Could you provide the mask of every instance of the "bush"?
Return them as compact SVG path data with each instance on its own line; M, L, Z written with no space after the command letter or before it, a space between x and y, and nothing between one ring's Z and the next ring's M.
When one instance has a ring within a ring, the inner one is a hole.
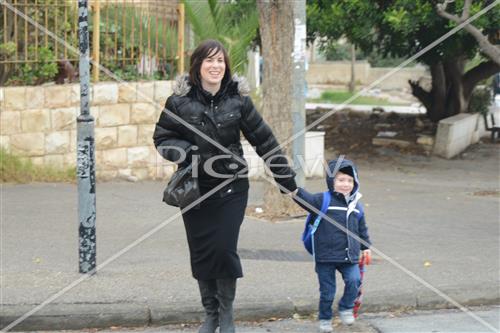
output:
M36 166L30 161L25 161L16 156L6 152L4 149L0 149L0 183L10 182L15 183L44 182L76 182L76 168L72 167L66 168L65 169L61 168L46 166Z
M7 85L15 84L32 85L38 85L53 80L58 71L55 55L51 49L46 47L39 47L38 52L39 62L35 63L25 63L16 74L9 79ZM29 57L34 59L35 51L35 47L31 46L29 49Z
M485 87L477 87L473 92L471 96L468 108L468 112L473 113L487 114L489 111L489 107L491 104L492 99L491 90Z

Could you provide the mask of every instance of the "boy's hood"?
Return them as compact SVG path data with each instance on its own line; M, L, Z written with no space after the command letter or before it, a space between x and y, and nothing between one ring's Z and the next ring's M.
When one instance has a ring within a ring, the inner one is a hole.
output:
M354 176L354 186L350 198L354 198L357 193L359 189L359 180L355 164L351 160L343 159L340 161L340 165L337 169L337 171L347 167L351 168L352 172ZM334 193L333 185L333 181L335 177L335 167L339 160L340 159L336 159L328 162L328 169L326 178L327 186L330 192Z

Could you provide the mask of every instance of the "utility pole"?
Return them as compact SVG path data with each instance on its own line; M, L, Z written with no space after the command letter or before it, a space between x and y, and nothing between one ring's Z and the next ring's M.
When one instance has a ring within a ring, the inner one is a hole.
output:
M80 89L80 114L77 118L77 161L78 195L79 237L79 273L94 273L96 265L96 232L95 228L96 216L96 207L95 158L94 119L90 114L90 94L89 83L90 79L89 66L88 0L78 0L78 7L79 11L78 24L80 58L79 65Z
M349 85L349 92L354 92L355 90L356 83L355 82L355 68L356 62L355 45L353 42L351 45L351 77Z
M305 102L306 86L305 75L306 53L306 7L305 0L295 0L293 3L294 28L293 73L293 98L292 109L293 135L303 131L305 127ZM305 176L304 172L305 164L305 133L295 138L292 144L292 152L293 160L296 173L296 178L297 185L303 187L305 184Z

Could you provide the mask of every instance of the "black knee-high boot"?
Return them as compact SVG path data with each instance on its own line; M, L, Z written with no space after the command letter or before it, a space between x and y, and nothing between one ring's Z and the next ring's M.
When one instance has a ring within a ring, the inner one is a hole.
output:
M217 296L220 304L219 309L219 317L220 333L234 333L235 329L233 315L233 302L235 298L236 288L236 279L216 279L217 287Z
M205 319L202 325L199 330L199 333L215 333L216 328L219 326L219 301L217 297L217 285L216 280L198 280L202 304L205 310L206 314Z

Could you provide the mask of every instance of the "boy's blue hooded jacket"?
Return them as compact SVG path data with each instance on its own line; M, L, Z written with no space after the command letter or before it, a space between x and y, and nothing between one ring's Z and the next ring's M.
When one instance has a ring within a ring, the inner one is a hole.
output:
M364 250L369 248L370 241L364 215L363 209L359 201L362 195L358 192L359 186L359 181L356 168L353 162L343 159L338 169L342 169L347 167L351 168L354 181L354 186L350 196L347 199L344 195L333 190L333 185L335 166L338 160L333 160L328 163L329 171L326 178L327 186L331 194L331 200L326 215L357 236L366 242L367 245L361 243L350 235L325 219L322 219L313 237L313 251L316 262L333 262L358 263L360 256L360 250ZM322 193L312 194L300 187L296 196L303 200L318 210L321 210L323 195ZM311 209L295 199L296 202L305 209L314 214L313 222L316 215Z

